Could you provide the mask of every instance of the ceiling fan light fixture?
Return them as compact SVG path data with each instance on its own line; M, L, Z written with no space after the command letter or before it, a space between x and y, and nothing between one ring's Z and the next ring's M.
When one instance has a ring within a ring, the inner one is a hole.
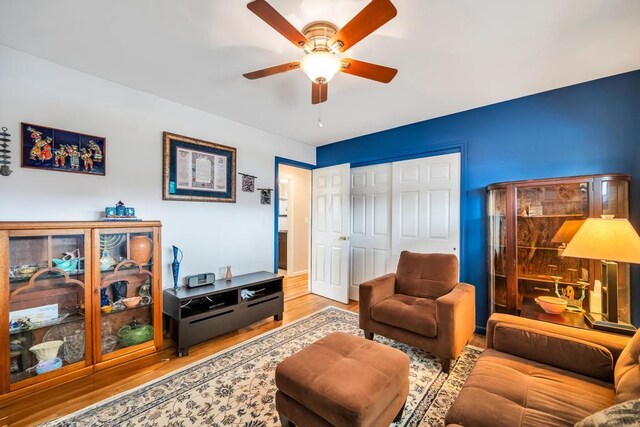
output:
M340 69L342 64L339 58L334 54L324 51L317 52L312 52L304 56L300 62L300 67L310 79L313 82L321 84L329 82Z

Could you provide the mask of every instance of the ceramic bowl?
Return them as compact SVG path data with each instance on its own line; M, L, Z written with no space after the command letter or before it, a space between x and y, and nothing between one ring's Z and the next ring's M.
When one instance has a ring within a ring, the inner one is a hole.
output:
M38 270L38 267L36 266L22 265L24 266L18 266L15 270L15 274L20 278L29 278L35 274Z
M117 334L118 342L125 347L142 343L153 339L154 332L152 325L141 325L132 327L131 325L126 325L119 329Z
M58 353L59 348L63 345L63 340L54 340L52 341L48 341L35 345L30 348L30 351L35 354L39 362L48 361L48 360L56 358Z
M38 375L42 374L58 369L62 367L62 360L57 357L51 359L39 362L36 366L35 370Z
M52 259L52 260L56 267L67 272L76 270L78 265L78 261L80 261L76 258L71 258L73 259L66 259L68 260L60 259Z
M131 308L135 307L139 304L141 300L141 296L136 296L134 297L124 298L121 300L127 308Z
M563 312L567 305L567 301L561 298L548 296L543 296L536 298L536 302L541 306L544 311L550 314L558 314Z

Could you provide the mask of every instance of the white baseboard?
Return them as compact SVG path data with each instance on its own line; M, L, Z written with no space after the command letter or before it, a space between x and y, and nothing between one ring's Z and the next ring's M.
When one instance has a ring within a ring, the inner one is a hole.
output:
M359 301L359 286L350 285L349 290L349 299L357 301Z
M300 276L308 273L308 270L303 270L299 271L290 273L287 273L286 277L291 277Z

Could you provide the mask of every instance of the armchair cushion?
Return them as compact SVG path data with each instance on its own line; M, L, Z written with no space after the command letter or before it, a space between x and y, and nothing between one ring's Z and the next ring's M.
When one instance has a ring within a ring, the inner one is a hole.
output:
M419 334L428 337L437 337L436 309L436 301L431 299L423 298L418 298L406 295L396 294L371 307L371 317L375 321Z
M448 293L454 288L458 280L458 260L455 255L445 254L422 254L403 251L400 256L396 274L395 293L407 295L420 298L430 298L435 299Z
M586 341L553 333L540 331L525 326L505 324L497 324L493 331L493 345L496 350L570 371L605 381L611 381L613 372L613 357L608 349L600 345L591 343Z
M615 367L614 376L616 391L616 402L623 402L628 400L640 398L640 331L637 331L622 352Z

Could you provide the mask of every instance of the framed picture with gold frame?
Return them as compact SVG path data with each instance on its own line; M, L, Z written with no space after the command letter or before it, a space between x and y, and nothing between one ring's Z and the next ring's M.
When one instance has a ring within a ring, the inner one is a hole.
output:
M236 203L236 148L171 133L163 132L163 200L222 202Z

